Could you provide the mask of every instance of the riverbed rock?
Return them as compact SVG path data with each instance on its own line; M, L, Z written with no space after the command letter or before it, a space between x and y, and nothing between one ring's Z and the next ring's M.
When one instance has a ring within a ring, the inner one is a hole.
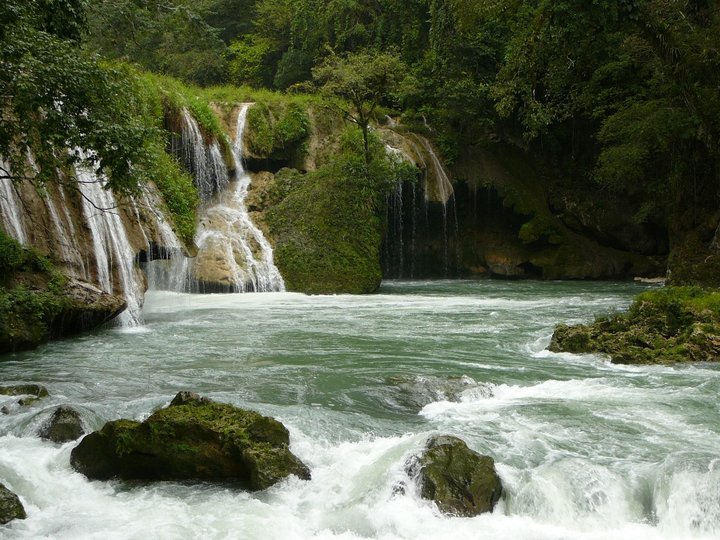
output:
M24 508L17 495L0 483L0 525L3 525L15 519L26 519L26 513Z
M310 480L310 470L289 449L289 435L287 429L278 421L255 412L193 396L188 393L180 393L171 405L157 411L143 422L122 419L106 423L102 429L86 436L71 454L71 464L78 471L93 479L105 480L110 478L150 480L175 480L190 479L232 481L249 490L263 490L291 475Z
M431 437L421 455L411 460L406 467L407 473L418 479L421 497L435 502L440 511L447 515L469 517L492 511L503 492L502 484L494 466L494 461L491 457L482 455L470 449L460 438L443 435Z
M113 319L126 309L127 305L126 300L121 296L108 293L89 283L75 279L69 278L62 292L66 298L65 306L62 312L52 321L52 337L76 334L103 324Z
M36 384L19 384L17 385L0 386L0 395L17 396L33 396L37 398L47 397L49 394L47 388L42 385Z
M86 433L85 432L80 414L74 409L68 406L63 405L56 408L51 417L39 430L39 436L44 439L50 440L57 443L63 443L76 440Z
M632 364L665 364L695 361L713 362L720 361L720 292L705 291L696 287L669 287L645 292L638 297L627 312L598 318L594 323L574 326L557 325L548 350L556 352L587 353L595 352L609 355L613 363Z

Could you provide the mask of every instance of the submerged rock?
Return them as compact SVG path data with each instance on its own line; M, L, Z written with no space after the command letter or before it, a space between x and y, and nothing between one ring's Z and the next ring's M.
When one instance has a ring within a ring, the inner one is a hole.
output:
M85 432L80 415L76 410L68 406L59 406L55 410L51 418L43 425L39 431L39 437L58 443L62 443L75 440L82 436Z
M37 384L20 384L18 385L0 386L0 395L17 396L33 396L36 398L47 397L49 394L47 390L44 386Z
M480 383L467 376L455 377L425 376L392 376L387 379L387 384L394 394L394 398L399 405L415 410L419 410L431 403L442 401L460 402L464 397L483 398L492 397L494 385L487 383Z
M429 440L423 453L409 462L406 467L407 473L418 479L421 496L426 499L433 500L442 512L449 515L468 517L492 511L503 492L502 484L494 466L494 461L491 457L482 455L470 449L462 439L450 436L433 436Z
M227 404L217 403L188 392L180 392L169 407L158 410L143 422L122 419L106 423L102 429L87 436L71 453L71 465L89 478L103 480L115 477L123 479L164 480L197 479L234 481L251 490L263 490L292 474L309 481L310 471L289 449L289 435L287 430L278 420Z
M0 525L3 525L15 519L26 519L26 513L24 508L17 495L9 490L2 484L0 482Z

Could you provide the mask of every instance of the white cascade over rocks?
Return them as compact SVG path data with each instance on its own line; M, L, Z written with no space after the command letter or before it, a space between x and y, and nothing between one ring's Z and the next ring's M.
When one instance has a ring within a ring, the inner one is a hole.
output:
M266 292L281 291L285 289L283 278L274 263L272 248L260 229L253 223L245 205L245 201L251 181L250 175L245 171L242 160L242 143L248 110L252 104L243 104L238 113L236 134L232 149L234 179L227 181L227 188L201 209L195 240L199 252L191 262L189 270L193 281L192 288L193 292ZM223 163L221 171L229 180L230 173Z

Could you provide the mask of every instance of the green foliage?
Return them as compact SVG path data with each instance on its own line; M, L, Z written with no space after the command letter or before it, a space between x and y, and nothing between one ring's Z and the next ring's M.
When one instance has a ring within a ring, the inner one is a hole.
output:
M308 135L309 125L309 119L305 108L296 103L290 103L281 111L278 118L273 127L273 134L276 142L275 145L284 147L302 140Z
M229 46L227 55L230 78L231 82L238 85L248 85L254 87L260 87L266 84L268 77L268 60L272 50L272 42L267 38L252 35L235 41Z
M99 173L107 175L109 186L119 193L133 192L136 188L138 176L148 166L149 154L146 142L158 134L134 114L136 104L132 91L120 70L99 64L96 59L80 51L75 42L47 32L45 28L53 29L39 3L17 2L13 0L3 8L14 12L13 22L4 25L0 41L0 56L3 60L3 68L0 72L0 93L3 97L3 117L0 123L0 154L10 163L12 170L0 172L15 179L33 175L38 183L54 179L57 169L69 170L79 162ZM32 153L39 168L39 174L28 171L27 152ZM63 19L75 11L60 11Z
M321 92L330 99L335 98L335 107L349 120L356 124L362 130L364 147L363 155L368 165L372 156L369 137L369 124L378 106L390 98L392 93L399 88L408 69L395 51L383 52L372 50L363 51L342 56L332 55L313 71L313 77L322 85Z
M63 288L66 282L65 277L55 270L51 262L34 250L22 247L13 239L0 230L0 298L0 352L11 350L18 345L23 346L28 343L39 343L49 336L52 322L68 304L63 294Z
M258 103L249 109L247 115L247 148L253 154L259 156L269 156L274 147L274 139L269 110L266 105L262 103Z
M284 103L280 102L271 103L270 107L263 102L258 102L248 110L246 137L247 148L252 155L259 157L281 158L287 156L288 151L293 149L305 139L309 132L309 119L306 108L295 102Z
M286 89L292 85L300 82L309 80L311 77L311 71L313 59L307 52L294 49L290 49L284 53L279 62L277 68L273 81L275 87L281 89Z
M643 303L650 303L660 310L676 314L686 313L695 314L706 312L715 319L720 320L720 292L713 290L709 290L696 286L687 286L683 287L666 287L647 291L639 295L634 302L629 314L636 314Z
M369 164L365 161L362 132L357 127L350 127L343 133L339 152L331 162L316 171L303 174L288 169L280 170L270 191L270 202L275 204L265 214L275 246L275 259L289 289L311 293L366 293L374 291L379 285L381 277L379 262L385 195L397 182L416 178L417 170L406 164L386 157L384 146L375 134L371 134L369 146L373 156Z
M90 27L87 47L111 58L128 60L148 69L200 84L218 83L223 79L227 68L224 56L225 46L218 36L218 29L211 26L207 21L212 19L217 25L213 2L193 2L186 0L145 0L141 2L133 0L102 0L88 3Z
M164 203L172 218L175 230L179 238L187 245L193 245L196 223L196 211L199 204L198 192L190 175L180 168L179 164L169 155L160 149L156 154L152 180L161 192Z

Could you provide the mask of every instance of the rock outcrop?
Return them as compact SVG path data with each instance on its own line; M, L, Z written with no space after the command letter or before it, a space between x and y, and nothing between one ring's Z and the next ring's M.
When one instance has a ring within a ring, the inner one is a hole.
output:
M190 393L179 393L169 407L158 410L143 422L122 419L109 422L100 430L85 437L71 453L71 465L89 478L103 480L111 478L153 480L171 480L192 479L232 481L249 490L262 490L293 474L305 480L310 478L309 470L289 449L289 435L287 430L278 420L226 404L214 402Z
M3 525L15 519L26 519L26 513L24 508L17 495L9 490L2 484L0 484L0 525Z
M52 415L48 420L40 429L38 434L42 438L58 443L63 443L75 440L81 437L85 432L80 414L74 409L68 406L60 406L55 409Z
M442 512L449 515L468 517L492 511L503 492L502 484L494 466L494 461L491 457L481 455L469 448L461 439L450 436L434 436L428 440L425 450L420 456L412 459L406 467L408 474L418 479L421 497L434 501Z
M720 361L720 293L704 291L696 287L670 287L641 294L627 312L599 318L593 324L572 326L560 325L555 329L549 349L555 352L588 353L608 353L613 363L632 364L664 364L694 361Z
M0 395L17 396L32 396L37 398L46 397L49 395L47 388L38 384L17 384L19 385L0 386Z

